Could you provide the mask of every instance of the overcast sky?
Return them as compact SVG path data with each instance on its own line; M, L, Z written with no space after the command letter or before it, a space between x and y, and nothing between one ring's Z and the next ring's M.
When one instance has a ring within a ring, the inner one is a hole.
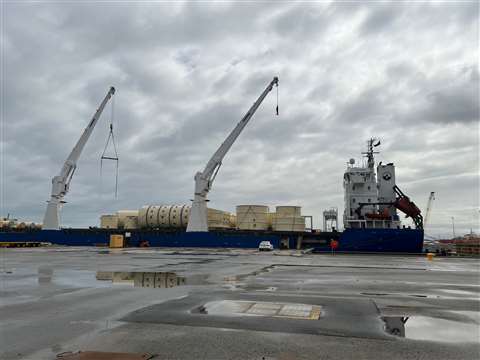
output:
M431 190L437 192L426 234L451 236L453 215L457 234L478 230L479 208L479 2L387 3L311 3L267 2L229 3L81 2L2 2L2 23L1 214L41 222L52 180L111 85L116 87L113 118L120 159L119 196L114 200L114 163L105 164L102 178L99 174L100 158L108 133L112 107L109 103L79 162L62 214L63 226L86 226L98 224L100 214L123 209L137 209L146 204L188 204L193 197L194 177L275 75L279 77L279 117L275 116L276 92L270 93L228 154L209 195L210 207L233 211L236 204L301 205L303 215L314 215L314 226L322 227L322 210L335 206L343 213L343 174L349 157L360 160L369 136L382 139L378 161L395 162L398 186L424 210Z

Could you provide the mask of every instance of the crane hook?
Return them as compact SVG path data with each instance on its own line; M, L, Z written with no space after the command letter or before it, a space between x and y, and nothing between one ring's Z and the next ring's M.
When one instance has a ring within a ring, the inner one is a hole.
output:
M278 81L276 84L277 95L276 93L277 96L276 97L277 102L276 105L276 114L278 117L279 113L279 107L278 103L279 101L278 86Z

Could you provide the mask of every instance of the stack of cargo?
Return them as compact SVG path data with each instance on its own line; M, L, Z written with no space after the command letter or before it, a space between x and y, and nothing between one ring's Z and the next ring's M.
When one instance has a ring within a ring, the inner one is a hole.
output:
M207 216L208 228L211 229L223 229L230 228L231 226L231 214L228 212L223 211L215 209L212 209L208 208L207 211Z
M138 210L123 210L119 211L114 215L102 215L100 219L101 224L101 228L110 229L135 229L139 228L143 229L176 228L186 228L188 223L191 206L187 205L147 205ZM208 209L208 225L210 229L223 229L235 227L235 215L221 210L213 209Z
M269 226L269 207L262 205L238 205L236 208L236 227L241 230L268 230Z
M108 229L117 229L118 227L118 216L116 215L102 215L100 218L100 220L101 228Z
M106 229L138 229L138 210L120 210L115 214L111 214L101 215L100 220L100 227Z
M264 231L271 230L276 231L301 232L305 231L305 219L301 214L301 207L297 206L276 206L276 212L271 213L268 206L264 205L238 205L236 208L236 215L222 210L207 208L208 229L228 229L235 228L241 230L259 230ZM145 205L139 210L119 210L116 214L108 215L102 215L100 219L101 224L101 228L108 229L165 229L186 228L188 224L191 206L187 205Z
M42 225L42 224L37 223L29 221L18 221L17 219L7 218L1 218L0 221L0 229L5 229L5 230L9 229L16 230L27 230L41 229Z
M457 255L464 256L469 256L480 257L480 237L471 236L467 235L462 239L455 239L454 242L456 250Z
M272 217L272 231L286 231L301 232L305 231L305 218L301 216L301 207L297 206L276 206L276 213Z

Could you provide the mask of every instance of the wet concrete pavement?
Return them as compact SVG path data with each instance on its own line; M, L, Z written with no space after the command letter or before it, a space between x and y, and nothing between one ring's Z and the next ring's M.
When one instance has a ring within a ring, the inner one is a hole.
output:
M421 256L345 255L312 255L289 251L261 253L252 250L200 249L116 249L51 247L30 249L0 249L0 359L54 359L56 354L66 351L88 350L156 353L160 359L395 359L480 359L479 329L480 325L480 264L479 259L440 258L430 261Z

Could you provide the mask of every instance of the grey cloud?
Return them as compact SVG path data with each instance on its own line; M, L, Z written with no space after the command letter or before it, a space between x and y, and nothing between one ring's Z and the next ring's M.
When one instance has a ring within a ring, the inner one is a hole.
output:
M275 74L280 77L280 117L274 115L276 91L269 95L228 154L210 196L212 206L230 211L239 203L298 204L315 217L315 226L320 226L322 209L335 205L342 211L342 178L346 161L352 157L359 159L367 138L378 135L383 143L378 159L397 163L399 185L421 205L431 187L438 189L439 204L460 218L474 205L471 194L476 190L471 174L478 146L478 75L475 42L478 38L478 4L350 4L231 3L218 5L190 3L179 5L152 3L6 3L5 42L2 49L7 69L4 84L6 151L1 182L7 186L1 209L32 220L41 221L51 181L111 84L117 87L115 99L115 125L120 155L119 199L113 200L113 169L110 163L99 179L99 157L105 143L110 117L110 104L105 111L82 156L62 215L66 226L86 226L98 223L99 214L125 208L137 208L147 203L188 203L193 193L193 174L202 167ZM439 211L431 217L435 234L445 232L444 213ZM464 188L458 191L458 175Z
M369 11L367 16L365 20L361 26L361 32L368 35L371 34L376 34L383 33L387 31L394 26L397 20L401 16L403 8L402 6L398 6L394 3L380 3L373 6L371 11Z

